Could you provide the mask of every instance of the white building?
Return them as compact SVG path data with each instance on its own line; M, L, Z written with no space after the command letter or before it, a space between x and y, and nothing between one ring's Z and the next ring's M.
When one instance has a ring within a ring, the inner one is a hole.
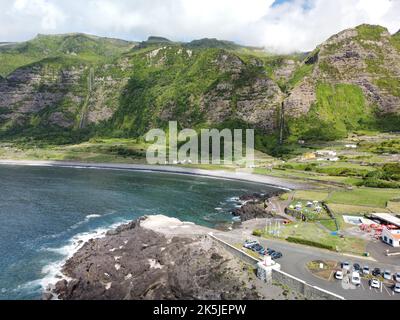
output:
M391 230L387 228L384 228L382 232L382 240L386 243L394 247L400 247L400 229L395 230Z
M257 277L261 280L268 283L272 283L272 270L278 270L278 272L281 268L280 264L279 264L272 260L273 259L269 256L265 256L263 262L259 262L257 265Z

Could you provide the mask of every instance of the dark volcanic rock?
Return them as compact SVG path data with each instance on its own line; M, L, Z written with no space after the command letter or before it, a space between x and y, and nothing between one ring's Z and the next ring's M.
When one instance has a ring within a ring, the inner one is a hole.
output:
M60 299L69 300L118 300L141 299L256 299L261 298L252 286L247 273L241 272L241 263L206 236L180 237L174 237L170 238L140 226L140 221L136 221L108 233L106 237L89 241L70 259L66 263L62 272L72 280L68 282L63 280L56 284L54 291Z
M236 209L231 213L235 216L239 216L240 217L242 222L258 218L272 218L273 216L272 212L267 211L262 207L259 205L253 203L249 203L244 205L240 208Z
M240 217L242 222L258 218L272 218L273 214L266 209L267 207L266 203L270 198L278 196L286 192L282 190L275 191L266 193L258 193L242 195L239 199L246 203L239 208L234 210L232 213L235 216Z

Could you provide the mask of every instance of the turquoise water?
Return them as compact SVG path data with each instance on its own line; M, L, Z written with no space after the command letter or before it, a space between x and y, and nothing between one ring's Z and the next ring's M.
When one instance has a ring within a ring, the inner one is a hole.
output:
M270 191L269 187L248 183L197 177L155 173L66 168L0 166L0 299L40 299L42 287L55 280L55 276L66 257L71 254L82 241L98 235L111 226L131 220L144 215L162 214L208 226L233 220L230 212L237 204L234 198L249 192Z

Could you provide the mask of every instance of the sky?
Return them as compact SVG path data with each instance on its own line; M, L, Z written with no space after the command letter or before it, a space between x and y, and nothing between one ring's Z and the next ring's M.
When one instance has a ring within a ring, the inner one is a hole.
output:
M0 0L0 42L29 40L39 33L50 34L80 32L129 40L144 40L150 35L163 36L175 41L187 41L208 37L235 41L241 44L264 47L268 50L281 53L312 50L319 44L337 32L363 23L378 24L387 27L392 34L400 29L400 0Z

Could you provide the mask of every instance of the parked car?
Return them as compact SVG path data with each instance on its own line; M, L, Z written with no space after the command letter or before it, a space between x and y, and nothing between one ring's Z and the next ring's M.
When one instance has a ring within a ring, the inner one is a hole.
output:
M381 284L379 280L377 279L372 279L371 281L370 279L370 284L371 288L379 289L381 288Z
M339 280L343 280L344 276L343 271L336 271L335 276L336 279Z
M267 250L267 254L271 256L272 254L276 252L275 250L268 248Z
M248 249L249 249L253 246L258 244L259 246L259 242L257 241L250 240L246 240L244 244L244 247Z
M385 270L383 275L384 279L388 280L392 280L392 275L391 271L387 270Z
M368 266L364 266L362 271L364 275L369 275L370 273L370 268Z
M260 244L256 244L250 247L251 250L256 252L263 248Z
M352 273L351 282L352 284L357 286L361 285L361 278L359 273L358 272L354 272Z
M399 283L400 283L400 272L399 272L395 274L395 281Z
M382 273L380 269L379 268L375 268L372 272L372 275L376 277L378 277L382 276Z
M358 271L357 272L361 271L361 266L357 263L356 262L353 266L354 271Z
M400 293L400 283L396 283L393 289L395 293Z
M271 256L272 259L275 260L282 258L283 254L282 256L282 253L278 252L274 252Z
M259 255L264 255L265 251L265 249L260 245L256 245L252 247L251 250L255 252L261 254Z
M343 262L342 265L342 269L348 271L350 270L350 264L347 262Z

